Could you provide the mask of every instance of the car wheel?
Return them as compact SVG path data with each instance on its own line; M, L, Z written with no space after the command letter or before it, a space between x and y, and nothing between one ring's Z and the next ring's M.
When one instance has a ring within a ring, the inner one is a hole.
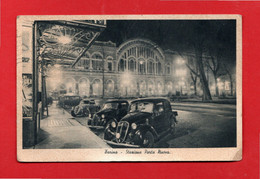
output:
M116 132L116 128L114 126L114 128L111 126L112 122L116 122L112 120L110 120L105 126L104 135L104 139L107 140L112 140L115 136L111 133L115 133Z
M113 136L111 134L109 130L110 130L110 126L109 125L111 124L107 124L104 131L104 140L112 140Z
M77 115L80 115L81 111L81 108L78 106L77 105L74 109L74 113Z
M75 110L71 110L71 115L74 117L76 117L76 115L74 111Z
M89 117L90 111L87 109L85 109L84 112L84 114L82 114L86 117Z
M92 122L92 119L88 119L88 126L91 126Z
M149 131L147 131L143 137L143 142L142 146L146 148L152 148L154 144L154 138L153 134Z

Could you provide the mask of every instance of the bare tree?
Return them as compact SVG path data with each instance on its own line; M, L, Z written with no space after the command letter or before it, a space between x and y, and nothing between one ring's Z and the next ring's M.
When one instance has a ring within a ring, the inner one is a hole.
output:
M236 77L235 76L235 65L231 63L225 62L224 61L223 66L224 71L228 77L230 84L230 94L231 96L235 95L233 93L234 86L234 82Z
M179 43L184 45L185 46L179 48L185 49L189 49L189 51L194 51L191 53L194 53L195 57L195 63L194 63L196 68L193 69L188 63L186 64L192 74L196 76L200 79L201 85L203 91L203 95L202 100L205 101L211 101L212 99L208 85L208 82L205 74L203 60L203 53L205 50L205 46L206 42L212 34L209 34L209 29L211 29L212 25L210 21L204 21L196 22L190 21L192 22L186 22L180 23L179 28L184 31L183 33L187 35L183 38L183 41ZM194 25L192 29L186 28L188 24L192 24L190 23L195 23L192 25ZM184 53L186 53L180 50L178 50L179 54Z
M195 63L194 62L194 58L192 57L188 57L188 60L186 66L189 68L190 72L190 76L192 80L194 88L194 95L197 95L197 80L199 76L198 69Z
M219 95L219 91L217 83L218 76L219 77L223 74L220 74L221 55L221 51L219 49L218 52L214 57L211 52L210 54L210 58L205 60L205 62L208 67L211 71L213 75L214 79L215 87L216 96L218 97Z

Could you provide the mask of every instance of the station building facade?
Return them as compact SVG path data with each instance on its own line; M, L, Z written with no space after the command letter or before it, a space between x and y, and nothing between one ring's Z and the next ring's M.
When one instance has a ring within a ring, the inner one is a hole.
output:
M48 91L65 91L66 93L75 94L82 96L95 97L125 97L148 96L165 96L171 94L176 94L176 92L180 91L184 94L190 93L191 85L188 74L188 70L184 62L183 64L180 57L176 52L169 50L163 51L158 45L147 39L132 39L122 43L118 48L115 43L110 42L104 42L96 41L79 61L73 69L69 63L66 63L66 59L60 60L58 65L56 65L57 69L48 70L47 87Z

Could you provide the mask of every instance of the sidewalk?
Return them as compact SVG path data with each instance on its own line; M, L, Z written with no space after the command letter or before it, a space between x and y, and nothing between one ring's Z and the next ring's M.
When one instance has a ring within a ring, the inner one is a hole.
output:
M49 116L46 118L41 120L41 128L38 139L39 143L34 147L37 149L47 149L78 148L110 148L102 139L97 136L87 127L83 126L79 123L67 112L61 108L57 107L54 102L49 109Z

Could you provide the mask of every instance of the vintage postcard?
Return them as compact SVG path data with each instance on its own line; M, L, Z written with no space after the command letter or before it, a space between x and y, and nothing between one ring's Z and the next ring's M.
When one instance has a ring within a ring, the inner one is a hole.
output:
M99 162L118 161L237 161L242 159L242 18L238 15L92 15L74 16L17 16L17 159L21 162L50 162L73 161Z

